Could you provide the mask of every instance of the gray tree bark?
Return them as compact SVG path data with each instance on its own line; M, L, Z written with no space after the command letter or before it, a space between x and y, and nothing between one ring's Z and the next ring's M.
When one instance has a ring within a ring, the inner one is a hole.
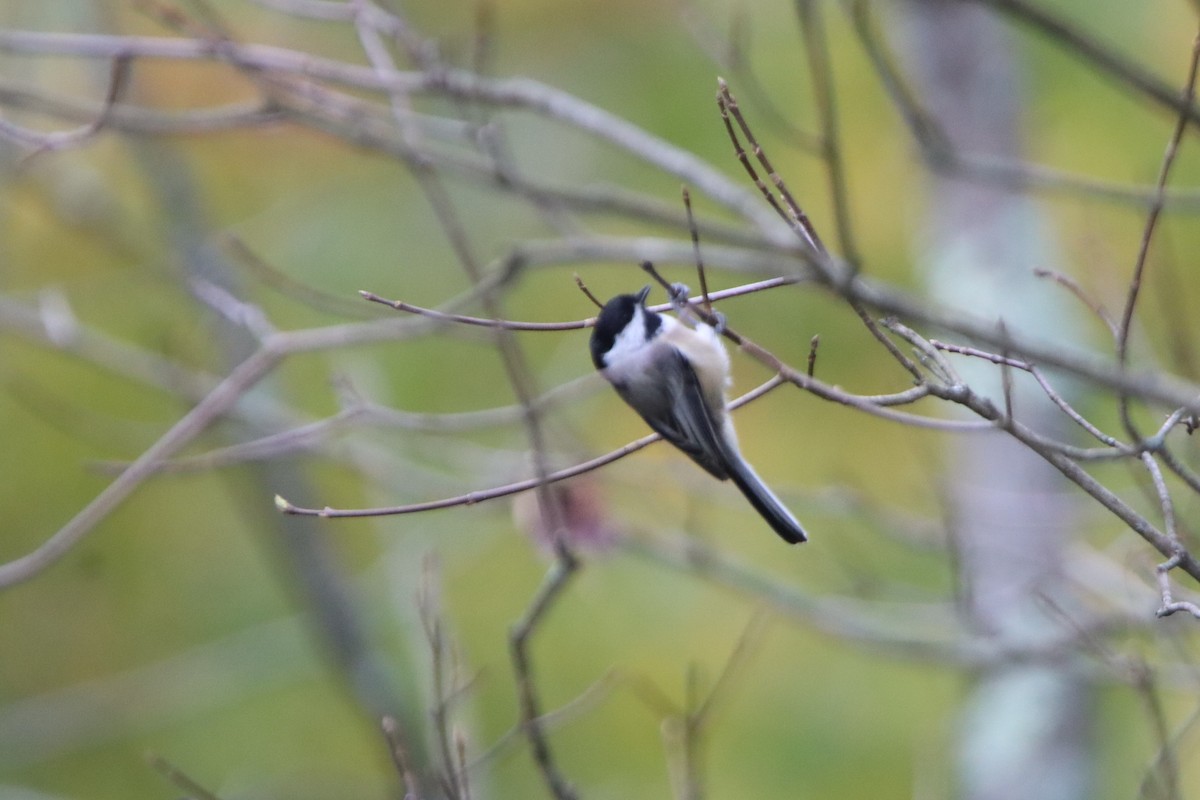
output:
M963 610L972 625L1002 646L1023 647L1055 635L1057 605L1067 602L1061 589L1062 564L1075 520L1060 476L1041 459L1002 434L950 440L948 492L960 562ZM1035 267L1055 266L1052 238L1033 199L1000 188L938 175L930 181L918 257L933 296L954 306L1002 320L1011 328L1052 340L1072 337L1075 319L1065 294L1032 275ZM976 675L959 721L957 761L959 796L971 800L1081 800L1089 795L1089 687L1066 665L997 664ZM1021 153L1022 110L1020 78L1014 43L998 18L978 6L941 0L905 3L904 45L920 97L942 126L952 146L963 152L1015 158ZM1017 417L1039 429L1070 437L1065 418L1051 407L1037 387L1015 377L1011 398ZM971 386L988 388L999 408L1005 404L1000 371L991 364L957 362Z

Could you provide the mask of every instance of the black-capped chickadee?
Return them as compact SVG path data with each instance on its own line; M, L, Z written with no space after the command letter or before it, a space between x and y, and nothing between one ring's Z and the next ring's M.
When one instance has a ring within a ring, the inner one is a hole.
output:
M781 538L791 544L807 541L806 533L790 512L766 486L740 454L734 429L726 410L725 390L730 382L730 360L716 329L698 320L693 328L676 319L645 308L649 285L637 294L620 295L608 301L598 316L590 342L593 363L624 400L657 432L716 478L730 479Z

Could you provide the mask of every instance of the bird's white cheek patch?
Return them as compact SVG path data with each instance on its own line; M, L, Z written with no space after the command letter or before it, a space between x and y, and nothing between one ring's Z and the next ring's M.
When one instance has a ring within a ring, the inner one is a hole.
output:
M604 364L610 368L619 367L621 363L636 357L648 344L645 334L645 325L643 312L640 308L635 310L635 314L632 320L621 331L616 337L611 347L604 356Z
M643 346L620 353L611 350L606 360L606 366L603 371L604 376L611 382L623 385L632 385L646 382L654 372L654 368L651 362L654 357L654 347Z

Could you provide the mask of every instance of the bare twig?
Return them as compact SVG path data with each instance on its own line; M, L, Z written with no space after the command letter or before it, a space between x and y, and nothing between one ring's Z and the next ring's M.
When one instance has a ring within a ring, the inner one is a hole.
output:
M457 770L461 777L461 793L463 800L471 800L472 795L470 788L470 783L468 773L467 750L467 745L466 736L461 729L454 730L454 737L457 759Z
M570 701L555 709L542 713L540 720L544 731L553 730L576 719L585 713L592 710L605 700L626 678L613 670L609 670ZM519 723L501 736L484 752L467 766L473 768L496 758L513 747L521 733L521 723Z
M679 750L680 765L676 771L676 796L684 800L699 800L704 796L701 761L706 738L712 726L717 704L724 700L735 687L735 682L765 630L766 614L760 609L747 623L709 690L701 698L697 666L693 664L687 673L685 706L663 722L663 736Z
M931 338L930 343L939 350L983 359L1006 368L1020 369L1029 373L1043 390L1049 399L1073 421L1102 443L1116 450L1115 455L1127 455L1137 452L1137 449L1123 444L1097 427L1071 406L1061 394L1053 388L1043 371L1028 362L966 346L947 343ZM1147 442L1146 447L1156 449Z
M441 777L448 796L456 800L465 800L465 776L459 772L457 760L451 748L450 702L457 685L456 671L449 657L451 647L444 630L440 600L440 579L435 559L428 555L423 562L417 604L420 618L430 653L430 671L433 697L430 715L442 765Z
M145 758L149 764L179 790L185 792L195 800L222 800L219 796L204 787L175 765L160 755L153 753L148 753Z
M730 76L774 130L786 139L787 143L803 151L816 153L819 148L816 136L789 121L756 74L750 53L752 42L750 31L750 14L744 6L732 8L728 36L723 36L712 29L703 18L704 12L697 3L687 3L681 9L682 19L696 42L719 68L717 72Z
M682 189L682 197L685 208L688 226L692 241L695 258L695 264L698 276L702 299L705 311L712 314L712 306L708 288L707 279L700 248L699 236L692 210L691 196L685 185Z
M1175 112L1191 124L1200 124L1200 110L1181 97L1169 86L1113 49L1106 46L1066 20L1056 15L1043 6L1024 0L973 0L1010 16L1019 23L1038 31L1061 45L1065 51L1078 56L1100 72L1109 75L1135 92Z
M820 127L820 152L826 168L830 196L833 206L834 222L842 257L849 266L852 274L859 269L861 259L855 237L841 144L840 122L828 41L820 3L812 0L797 0L795 6L800 23L810 78L813 87Z
M417 306L402 301L385 299L369 291L360 290L359 294L367 300L385 305L397 310L421 315L436 320L496 329L531 331L562 331L583 329L590 326L595 320L589 320L555 323L520 322L490 318L482 318L456 314L451 314Z
M682 181L755 224L766 236L782 244L787 236L764 215L751 193L747 193L707 163L617 116L551 86L527 79L487 79L464 70L447 68L426 72L391 72L384 74L372 66L362 66L271 46L195 39L50 33L0 30L0 50L16 53L45 53L95 58L129 57L186 60L227 60L242 69L257 73L304 78L390 94L432 94L525 111L564 122L616 145Z
M870 333L918 383L923 379L919 370L890 340L880 329L860 298L844 289L855 281L856 268L834 270L830 255L810 220L774 168L752 132L727 85L722 79L718 79L718 105L727 131L739 160L764 197L805 243L810 246L815 257L810 263L824 282L835 287L842 295ZM748 158L730 121L731 117L736 121L741 132L751 146L757 160L767 172L787 211L783 210L769 189L758 176ZM841 183L841 168L831 166L831 181ZM834 136L837 125L832 119L825 121L827 135ZM824 143L827 158L837 163L836 144L832 146L835 152L832 156L827 152L831 146L828 140ZM820 42L810 43L810 48L820 48ZM847 229L843 236L850 236Z
M876 28L871 12L871 0L850 0L849 11L855 30L881 82L914 138L926 163L935 172L972 182L991 185L1016 192L1043 192L1148 209L1157 193L1153 187L1107 181L1013 158L966 152L957 149L935 117L925 109L906 79ZM1166 203L1171 209L1195 209L1200 201L1200 192L1184 189L1166 193ZM975 0L979 2L991 2L995 0Z
M103 130L110 120L114 109L120 100L128 83L132 58L125 54L117 54L113 57L106 94L101 105L91 121L74 130L48 133L40 133L31 131L0 118L0 133L35 149L24 157L25 162L42 153L82 146Z
M1167 718L1154 679L1152 668L1145 664L1141 665L1145 680L1138 683L1137 688L1142 691L1144 685L1143 699L1151 719L1159 747L1147 769L1140 786L1141 796L1149 796L1151 780L1160 780L1164 785L1165 797L1174 800L1179 798L1179 776L1178 751L1183 739L1200 720L1200 707L1195 707L1173 733L1167 731Z
M1194 101L1198 69L1200 65L1200 33L1193 42L1185 87L1182 93L1183 106L1165 151L1156 183L1156 196L1147 216L1136 259L1122 316L1118 328L1117 355L1120 365L1127 363L1130 330L1133 316L1139 297L1149 250L1159 218L1163 210L1165 187L1189 120L1188 115Z
M1158 565L1156 571L1162 598L1162 602L1157 616L1168 616L1180 610L1187 611L1200 619L1200 608L1191 603L1174 601L1169 582L1169 572L1180 564L1186 552L1178 534L1174 504L1162 473L1151 453L1143 452L1140 457L1152 479L1158 501L1162 512L1166 534L1174 545L1174 550L1167 561Z
M545 734L529 649L530 640L544 617L551 609L566 588L580 564L565 551L560 551L525 613L510 630L509 643L516 676L521 725L530 744L535 764L541 773L552 795L559 800L570 800L578 795L560 772Z
M824 258L828 252L807 216L795 200L761 148L746 122L735 99L723 79L718 78L717 103L728 135L734 147L736 156L762 195L775 211L814 252ZM780 200L776 199L770 188L761 179L749 159L733 126L736 122L752 151L778 192Z
M446 499L399 506L363 509L305 508L296 506L278 495L275 499L276 507L283 513L336 518L408 514L474 504L532 490L594 470L620 459L662 439L658 434L649 434L605 455L580 463L568 468L549 472L543 476L510 483L493 489L476 491ZM774 378L729 404L730 409L739 407L782 385L783 381L778 378Z
M1111 333L1114 341L1118 340L1120 335L1117 322L1100 302L1090 297L1080 284L1069 276L1059 272L1043 268L1034 269L1034 274L1038 277L1049 279L1068 290L1072 294L1102 322Z
M388 744L389 754L405 789L404 800L422 800L418 781L409 761L402 731L397 720L390 715L382 718L381 723L381 728Z
M254 276L279 294L293 299L309 307L340 316L362 319L370 317L361 303L348 298L323 292L299 281L261 257L239 237L233 234L226 234L221 238L234 259Z
M235 406L246 392L277 367L282 360L295 353L346 347L355 342L394 340L427 331L428 320L388 320L381 326L380 321L272 334L263 341L261 347L233 369L164 434L149 447L87 505L38 547L26 555L0 565L0 589L30 579L65 555L103 519L125 501L144 480L157 472L161 463L167 460Z
M1128 364L1130 334L1133 318L1141 290L1150 247L1164 204L1165 187L1188 124L1188 112L1192 107L1196 92L1197 75L1200 70L1200 32L1194 38L1185 86L1182 94L1185 105L1178 115L1175 127L1166 147L1156 183L1156 195L1147 215L1121 319L1117 331L1116 352L1118 364L1123 368ZM1123 393L1118 400L1122 423L1131 436L1137 438L1139 434L1131 412L1131 398Z
M576 273L574 280L577 286L584 295L598 308L602 309L604 304L594 295L586 285L580 276Z

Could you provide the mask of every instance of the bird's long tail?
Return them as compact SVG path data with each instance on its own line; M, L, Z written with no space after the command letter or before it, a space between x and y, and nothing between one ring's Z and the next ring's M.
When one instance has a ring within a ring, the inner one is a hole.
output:
M780 537L790 544L794 544L807 541L807 535L803 528L787 508L762 481L746 461L740 457L730 459L729 477L752 505Z

